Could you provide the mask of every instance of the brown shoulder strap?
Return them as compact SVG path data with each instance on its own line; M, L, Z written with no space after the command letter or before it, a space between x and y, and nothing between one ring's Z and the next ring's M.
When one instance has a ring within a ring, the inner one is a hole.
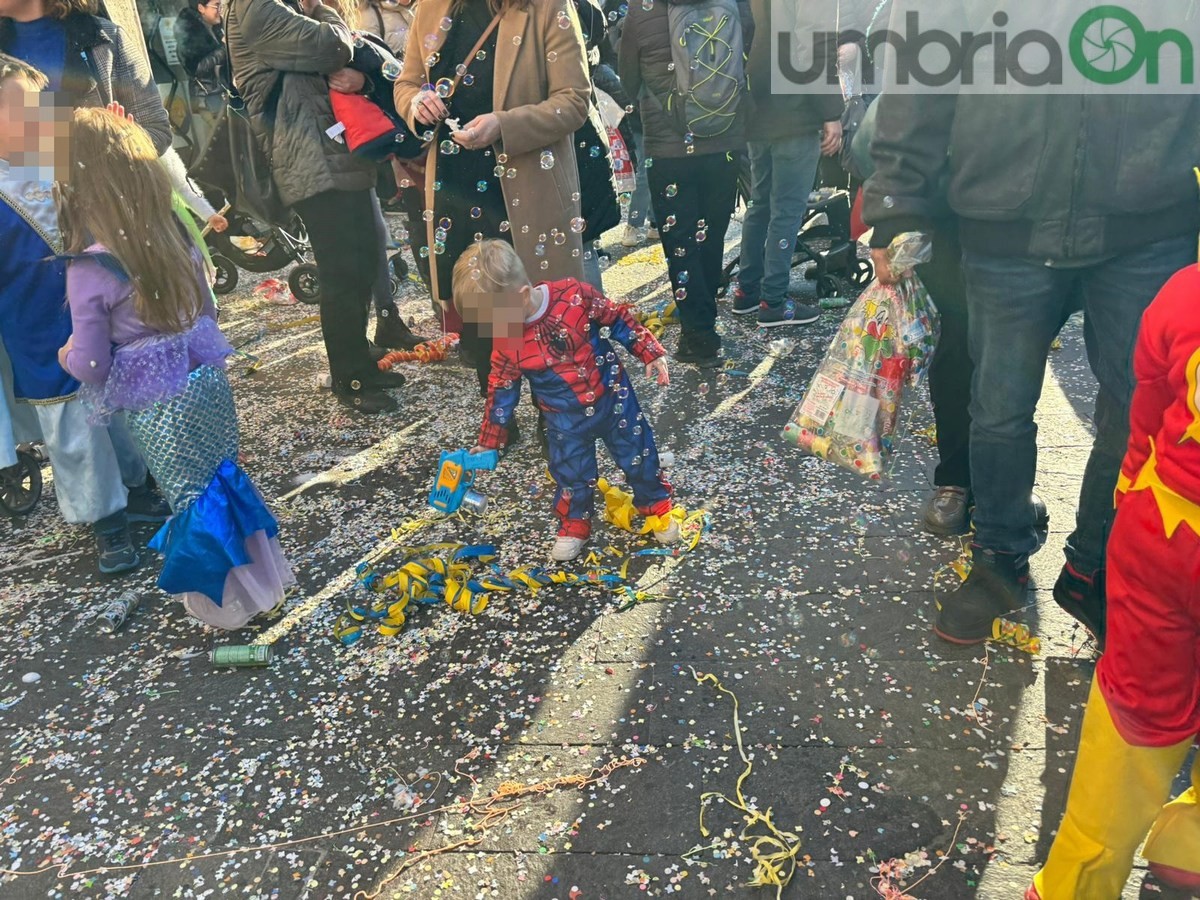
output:
M430 217L426 224L426 234L430 265L430 281L431 293L435 301L441 303L440 286L437 271L437 259L434 252L435 238L435 217ZM455 90L470 64L499 25L502 14L497 12L463 62L463 67L457 70L452 82ZM428 155L425 196L425 208L431 212L434 208L434 185L436 181L437 160L439 155L435 146ZM432 139L428 142L426 146L436 143L437 128Z

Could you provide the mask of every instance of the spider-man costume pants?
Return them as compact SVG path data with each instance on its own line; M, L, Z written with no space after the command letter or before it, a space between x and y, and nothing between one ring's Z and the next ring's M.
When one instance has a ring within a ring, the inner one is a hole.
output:
M586 416L586 408L575 409L569 414L548 412L546 416L549 434L549 470L557 485L554 509L560 521L559 535L584 538L590 535L597 475L596 440L603 441L614 461L624 473L638 510L645 515L663 515L671 509L671 486L662 473L658 453L650 424L644 416L626 376L622 373L619 381L613 384L593 407L593 416Z

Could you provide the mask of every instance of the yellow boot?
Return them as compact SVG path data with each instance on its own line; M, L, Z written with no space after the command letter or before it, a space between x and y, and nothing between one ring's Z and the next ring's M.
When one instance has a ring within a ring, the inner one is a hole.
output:
M1036 875L1033 883L1042 900L1118 900L1131 871L1134 854L1169 797L1171 786L1190 748L1191 741L1167 748L1138 747L1126 743L1117 731L1103 697L1094 678L1088 700L1066 811L1045 866Z
M1161 881L1200 896L1200 754L1191 769L1192 786L1163 808L1150 831L1143 854L1150 863L1150 869Z

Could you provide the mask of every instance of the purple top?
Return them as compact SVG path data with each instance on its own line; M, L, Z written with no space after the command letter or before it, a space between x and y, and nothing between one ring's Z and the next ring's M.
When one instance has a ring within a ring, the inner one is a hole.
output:
M183 392L190 372L203 364L224 367L224 359L233 351L216 325L216 311L205 275L203 260L197 251L193 255L197 278L204 298L201 314L190 330L181 333L161 334L146 326L137 315L130 279L88 254L105 253L103 245L92 245L83 256L72 260L67 270L67 296L73 324L72 348L66 356L66 370L83 384L82 394L94 409L94 418L100 421L119 409L140 410Z

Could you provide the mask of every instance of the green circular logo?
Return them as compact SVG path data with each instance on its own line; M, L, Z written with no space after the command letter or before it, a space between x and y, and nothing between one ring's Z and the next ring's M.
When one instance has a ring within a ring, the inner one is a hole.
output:
M1134 76L1143 67L1146 31L1142 23L1134 13L1120 6L1106 5L1089 10L1075 23L1070 36L1070 55L1075 68L1088 79L1103 85L1121 84Z

